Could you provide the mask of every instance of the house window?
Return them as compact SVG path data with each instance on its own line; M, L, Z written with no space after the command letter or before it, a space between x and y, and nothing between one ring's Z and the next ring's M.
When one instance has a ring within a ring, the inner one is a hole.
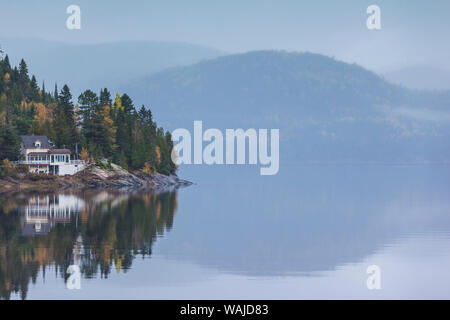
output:
M41 147L41 142L40 141L36 141L35 144L35 148L40 149Z

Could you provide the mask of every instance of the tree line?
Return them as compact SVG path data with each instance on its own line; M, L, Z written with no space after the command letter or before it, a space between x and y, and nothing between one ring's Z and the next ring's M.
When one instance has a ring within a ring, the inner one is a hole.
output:
M34 75L30 77L26 62L22 59L18 67L11 67L7 54L0 62L0 159L16 160L19 156L20 148L20 135L47 135L57 148L66 148L74 152L78 149L78 156L85 160L90 159L99 160L106 159L127 169L143 169L145 173L158 172L168 175L176 172L176 165L171 161L172 139L170 133L157 125L153 118L151 110L142 106L136 109L132 100L127 94L117 94L113 97L108 89L102 88L98 94L88 89L78 96L77 104L73 103L72 95L68 86L64 85L59 91L56 84L52 92L46 90L44 82L40 88Z

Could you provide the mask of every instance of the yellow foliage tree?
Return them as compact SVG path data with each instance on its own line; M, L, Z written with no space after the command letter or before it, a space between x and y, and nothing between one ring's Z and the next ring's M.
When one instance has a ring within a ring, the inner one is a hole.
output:
M22 111L29 111L29 104L24 100L22 100L21 103L20 107Z
M88 162L89 158L89 154L86 148L83 147L80 153L80 159L85 161Z
M161 152L159 146L156 146L155 149L156 157L158 166L161 162Z
M14 168L13 164L7 159L5 159L2 161L2 165L4 170L6 174L11 174L9 173L13 172Z
M142 170L142 172L149 175L155 173L156 170L147 162L145 162L144 167Z
M116 149L117 145L115 144L116 142L115 136L117 129L118 128L114 126L114 122L110 115L111 108L108 106L106 106L100 110L100 113L102 121L102 126L104 130L104 138L106 141L108 147L112 150Z
M35 103L35 111L34 120L36 120L41 126L47 121L51 121L53 118L52 111L48 108L42 103Z
M121 98L119 93L116 93L114 106L115 108L120 110L124 110L124 108L122 104Z

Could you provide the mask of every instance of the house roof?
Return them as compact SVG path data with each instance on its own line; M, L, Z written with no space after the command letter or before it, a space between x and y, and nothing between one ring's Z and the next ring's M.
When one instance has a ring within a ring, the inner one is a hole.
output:
M25 148L35 148L35 143L36 141L40 141L41 145L41 148L45 149L47 148L51 148L50 142L46 136L21 136L22 144L23 144Z
M51 154L69 154L71 153L70 150L66 149L53 149L48 152Z
M50 154L47 152L31 152L27 154L30 156L44 156Z

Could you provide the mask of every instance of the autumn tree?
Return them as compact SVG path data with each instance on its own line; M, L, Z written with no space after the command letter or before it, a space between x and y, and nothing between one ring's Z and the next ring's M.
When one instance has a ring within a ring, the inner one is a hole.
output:
M80 154L80 159L85 161L88 162L89 158L89 154L86 148L82 147Z
M26 62L22 59L18 67L11 68L7 54L4 59L0 59L0 159L7 158L16 159L18 155L20 136L32 134L48 136L59 147L74 149L76 144L81 146L80 158L87 160L90 156L96 159L107 158L125 168L170 174L175 172L176 168L171 160L171 150L173 146L170 134L161 128L157 129L151 110L142 106L139 111L135 109L132 99L125 93L121 95L117 93L112 101L110 91L106 88L102 88L99 95L90 90L84 91L78 98L78 104L75 108L69 87L65 84L59 93L56 83L53 93L46 92L44 81L40 90L34 75L30 79Z

